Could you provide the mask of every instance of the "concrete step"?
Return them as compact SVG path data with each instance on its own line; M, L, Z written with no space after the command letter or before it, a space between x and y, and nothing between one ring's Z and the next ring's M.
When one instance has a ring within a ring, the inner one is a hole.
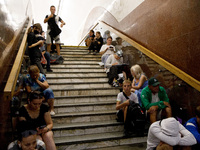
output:
M79 83L85 82L83 83L90 82L92 83L97 82L106 82L106 83L108 82L108 78L102 77L104 78L100 78L96 77L98 78L47 78L47 80L49 84L58 83L74 83L78 82L76 83L81 82Z
M97 95L101 96L99 95L115 94L117 95L119 92L119 88L113 88L109 87L111 88L85 88L69 89L56 89L52 88L55 96L57 97L58 96L67 96L88 95L88 96L91 95Z
M81 65L77 64L69 64L55 65L51 65L51 68L58 68L56 67L60 68L58 67L69 68L89 68L93 69L97 68L101 68L103 67L99 66L99 64L95 63L97 64L79 64Z
M115 94L110 94L98 95L94 94L96 95L82 95L66 96L58 96L60 97L56 96L55 99L55 103L54 101L55 106L57 104L67 104L76 103L74 104L79 103L94 103L105 102L105 101L109 102L113 102L113 100L115 101L117 97L117 95Z
M61 56L67 54L69 54L74 55L72 54L81 55L91 55L93 54L88 54L88 51L78 51L80 52L72 51L62 51L60 52Z
M50 86L52 89L59 89L57 90L62 89L62 90L64 89L68 90L69 89L73 89L88 88L108 88L112 86L110 85L106 82L64 82L62 83L51 83Z
M96 103L98 102L81 103L77 103L55 104L54 107L55 111L57 114L60 113L66 113L79 112L96 111L114 110L115 110L116 104L116 103L113 98L113 100L112 101L100 102ZM72 99L71 99L72 101L74 100Z
M53 122L58 124L75 123L92 122L98 121L102 121L115 120L116 118L116 110L108 110L104 111L93 111L81 112L65 113L60 113L53 116L52 117Z
M81 58L101 58L101 55L99 54L95 55L89 54L63 54L61 55L65 58L66 57Z
M100 148L96 148L92 150L146 150L147 144L146 142L142 143L139 143L127 145L123 145L113 146L102 148L103 147Z
M103 121L97 122L91 122L79 123L61 124L54 124L53 133L54 131L54 137L58 137L71 136L85 135L99 133L117 132L123 131L124 129L123 123L118 122L115 120L108 120L110 121L106 121L102 122Z
M81 61L65 61L64 60L63 65L99 65L99 62L95 62L87 61L89 62L85 61L83 62Z
M78 65L98 65L100 64L98 63L102 61L82 61L70 60L67 61L66 59L63 64L66 64L71 65L69 64Z
M64 57L64 61L70 61L68 60L77 61L79 62L80 61L86 62L84 61L101 61L101 58L92 58L94 57L89 58L81 57L83 58L71 57Z
M73 78L78 77L78 78L91 77L98 77L100 76L105 78L106 76L107 78L107 74L103 72L95 72L97 73L91 72L80 72L82 73L74 72L55 72L49 73L49 72L46 74L47 78L52 77L69 77Z
M58 68L52 68L54 74L55 73L60 72L64 72L68 73L66 72L74 73L78 73L76 72L81 73L79 72L86 73L102 73L106 74L104 70L102 69L104 68L97 68L93 69L87 68L60 68L56 67Z
M86 49L61 49L61 52L88 52L88 50Z
M147 138L146 136L144 137L136 137L124 138L123 136L123 132L118 132L114 133L104 133L87 135L68 137L69 136L64 137L54 138L55 142L58 147L59 150L84 150L89 149L102 148L106 147L123 145L130 144L142 143L146 142ZM77 144L78 143L80 144Z

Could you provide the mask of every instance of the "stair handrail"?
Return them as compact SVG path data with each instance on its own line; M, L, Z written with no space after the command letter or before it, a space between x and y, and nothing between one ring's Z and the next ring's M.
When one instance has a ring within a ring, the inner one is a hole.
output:
M79 44L78 45L79 47L84 40L85 40L88 35L88 32L83 38ZM98 22L91 28L89 29L92 30L100 23Z
M3 97L5 101L10 100L11 100L12 96L13 96L16 85L16 84L21 67L22 62L25 51L26 46L27 36L28 28L29 28L31 24L31 20L28 16L25 20L23 26L22 24L20 31L19 29L19 33L20 35L25 26L27 20L29 19L29 21L21 43L17 54L13 65L7 81L6 85L4 89L4 97Z
M124 33L118 30L105 22L100 20L99 23L105 26L112 32L116 34L123 39L140 51L152 59L175 75L197 90L200 91L200 81L197 80L185 72L181 70L177 67L170 63L154 53L137 42L132 39Z

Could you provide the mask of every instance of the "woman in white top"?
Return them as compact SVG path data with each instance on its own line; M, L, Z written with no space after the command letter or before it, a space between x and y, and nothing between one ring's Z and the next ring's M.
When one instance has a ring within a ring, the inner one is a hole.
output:
M104 66L105 69L105 67L106 61L110 55L115 53L115 48L112 44L111 46L112 41L112 37L108 37L107 40L107 44L103 45L100 50L101 51L98 53L102 55L101 59Z

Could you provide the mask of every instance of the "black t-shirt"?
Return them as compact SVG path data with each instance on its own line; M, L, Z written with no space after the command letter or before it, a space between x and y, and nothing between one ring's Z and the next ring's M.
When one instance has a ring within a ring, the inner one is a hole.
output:
M101 36L99 39L95 39L99 42L101 43L99 44L98 45L102 46L103 44L103 38Z
M63 20L58 16L57 18L57 15L54 15L55 21L58 25L58 22L61 22ZM49 22L47 28L49 31L50 29ZM48 18L50 16L48 15L47 14L45 18Z
M39 46L34 46L36 47L30 48L28 50L30 58L34 58L37 57L41 58L42 56L41 52L39 48ZM32 46L31 45L38 42L38 40L33 32L32 32L30 33L29 33L27 38L28 46Z
M19 109L19 117L24 117L28 123L29 122L31 125L32 123L32 127L35 128L42 126L42 125L46 125L46 123L44 117L45 113L48 112L49 109L47 105L43 104L41 104L39 115L37 118L32 119L29 115L26 108L23 106Z

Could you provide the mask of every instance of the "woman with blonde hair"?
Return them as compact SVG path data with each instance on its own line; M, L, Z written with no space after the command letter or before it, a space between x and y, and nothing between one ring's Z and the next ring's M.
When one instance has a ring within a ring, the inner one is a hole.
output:
M133 77L131 92L136 92L134 93L138 96L139 104L142 105L140 96L141 94L142 89L148 85L148 80L140 66L136 64L137 65L132 66L130 70L131 70L131 73Z

